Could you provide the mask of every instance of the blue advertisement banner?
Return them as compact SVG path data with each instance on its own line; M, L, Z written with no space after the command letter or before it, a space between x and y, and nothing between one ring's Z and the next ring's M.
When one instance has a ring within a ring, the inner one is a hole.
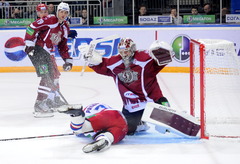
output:
M231 13L234 14L240 14L240 1L238 0L231 0Z
M168 16L139 16L139 23L142 24L153 24L168 23L172 23L172 17Z

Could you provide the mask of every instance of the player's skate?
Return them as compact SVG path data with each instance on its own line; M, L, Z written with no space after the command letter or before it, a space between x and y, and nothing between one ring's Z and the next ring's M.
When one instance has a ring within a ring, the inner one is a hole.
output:
M84 146L82 150L84 151L82 152L88 153L96 151L101 151L107 149L110 145L110 144L108 140L104 138L102 138L100 139L95 141L86 145L87 146Z
M109 132L99 133L95 138L95 141L91 143L90 143L83 147L83 152L88 153L98 151L102 151L108 149L111 145L113 143L114 139L113 135Z
M33 113L34 117L39 118L52 117L54 116L53 112L54 112L51 108L51 103L52 103L50 99L46 99L41 101L37 100L36 101L36 102L34 106L34 110L35 110Z
M145 121L140 121L139 125L137 127L136 132L140 132L147 131L149 128L150 130L150 128Z

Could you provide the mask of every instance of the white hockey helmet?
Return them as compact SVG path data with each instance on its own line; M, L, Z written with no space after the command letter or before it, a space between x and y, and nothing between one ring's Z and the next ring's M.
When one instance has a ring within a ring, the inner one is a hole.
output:
M135 51L136 51L136 45L133 41L132 39L128 38L122 38L119 43L118 46L118 52L119 52L121 56L124 60L129 59L133 56Z
M57 9L57 13L59 10L64 10L68 12L69 13L70 13L70 9L68 4L63 2L62 2L58 5Z
M92 103L94 104L91 104L84 108L83 111L85 112L85 116L87 117L94 114L98 113L104 110L111 109L112 109L111 107L105 104L96 103Z

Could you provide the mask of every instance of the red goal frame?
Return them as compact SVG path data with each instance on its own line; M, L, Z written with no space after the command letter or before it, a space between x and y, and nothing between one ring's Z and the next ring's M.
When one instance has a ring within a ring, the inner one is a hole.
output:
M206 129L205 110L205 73L204 69L205 63L205 56L204 58L205 50L205 45L193 39L191 39L190 42L190 114L194 116L195 116L195 85L194 64L194 44L196 44L199 46L200 64L199 74L200 72L200 123L201 127L200 132L200 138L207 139L209 139L209 137L206 133Z
M240 138L240 135L216 135L212 134L212 135L207 133L207 120L208 116L206 114L206 101L207 103L206 96L207 91L206 88L206 77L207 73L206 66L206 59L207 51L205 47L209 45L193 39L190 39L190 62L189 60L190 66L190 114L195 117L197 116L195 115L199 115L201 128L200 131L200 138L205 139L209 139L209 137L228 138ZM196 53L195 55L196 51L198 51L197 55L200 55L196 57L200 59L195 64ZM197 65L197 70L199 74L199 77L196 77L196 67ZM196 90L200 91L199 92L199 95L195 94ZM196 78L200 79L196 81ZM195 87L199 85L199 88ZM194 103L198 102L198 104Z

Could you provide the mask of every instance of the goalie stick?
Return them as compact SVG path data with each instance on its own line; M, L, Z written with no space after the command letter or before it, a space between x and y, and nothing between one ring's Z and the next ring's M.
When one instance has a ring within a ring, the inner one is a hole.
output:
M31 139L42 138L57 137L65 136L74 135L74 133L65 133L61 134L56 134L48 135L36 136L22 137L14 138L0 139L0 141L5 141L18 140Z
M92 40L88 46L81 46L81 45L78 47L79 51L86 51L86 55L83 55L84 58L87 58L92 57L92 54L95 49L96 49L96 45L99 43L109 41L114 40L118 38L121 38L117 35L112 35L101 39ZM82 76L86 68L88 62L86 61L84 64L84 65L81 71L81 76ZM102 53L103 56L106 53Z
M156 125L155 129L160 132L164 133L167 131L171 132L178 135L185 137L195 137L198 133L200 129L200 122L194 117L183 112L179 112L169 107L168 107L158 104L151 102L147 103L147 104L142 117L142 120L153 124Z
M114 40L120 37L117 35L112 35L101 39L94 40L90 42L88 51L86 56L89 57L87 56L92 56L92 52L95 50L97 44L103 42Z

